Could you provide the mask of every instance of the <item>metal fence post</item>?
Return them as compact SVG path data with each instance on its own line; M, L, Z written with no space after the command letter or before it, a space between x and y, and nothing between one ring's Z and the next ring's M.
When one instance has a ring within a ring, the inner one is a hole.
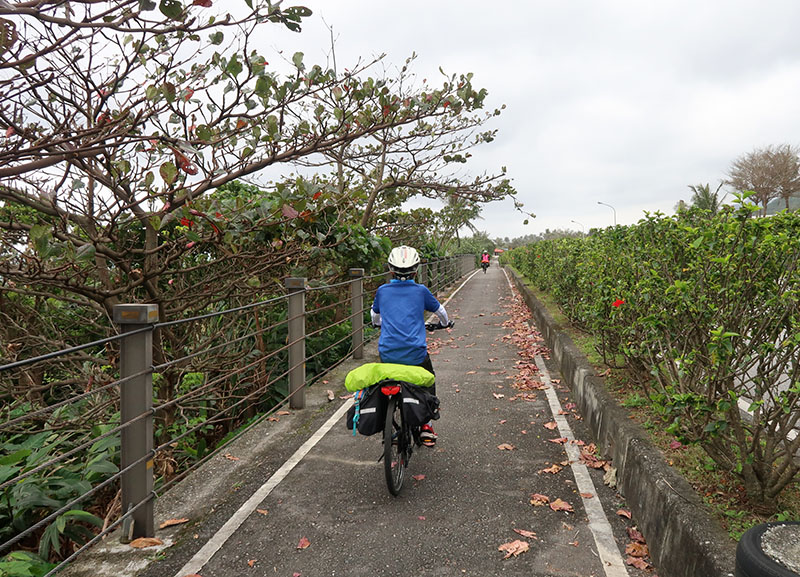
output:
M120 375L122 379L139 374L121 384L120 400L121 424L133 422L121 430L121 470L135 464L121 476L121 500L123 513L143 502L123 524L123 542L136 538L154 536L153 493L153 455L152 375L153 331L146 331L123 338L120 342ZM154 304L122 304L113 307L113 321L121 326L122 335L158 323L158 306Z
M350 286L351 292L352 337L353 359L363 359L364 300L363 285L364 268L352 268L348 270L351 280Z
M288 349L290 409L303 409L305 405L305 358L306 354L305 341L305 278L290 277L285 279L285 286L289 293L288 304Z
M416 281L420 284L426 285L428 281L428 273L427 275L429 264L426 262L422 262L418 268L418 271Z

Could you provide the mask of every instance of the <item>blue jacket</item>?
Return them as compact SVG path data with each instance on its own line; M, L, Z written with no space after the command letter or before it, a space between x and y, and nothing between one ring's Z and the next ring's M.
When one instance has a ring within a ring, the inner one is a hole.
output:
M413 365L418 365L424 361L427 356L425 321L424 315L425 311L436 312L442 307L428 288L411 280L400 281L394 278L390 283L382 285L377 289L372 308L374 313L380 314L381 322L381 331L378 347L382 362Z

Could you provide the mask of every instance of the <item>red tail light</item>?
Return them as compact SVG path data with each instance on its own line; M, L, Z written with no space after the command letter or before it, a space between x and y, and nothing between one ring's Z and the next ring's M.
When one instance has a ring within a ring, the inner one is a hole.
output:
M401 389L400 385L386 385L381 387L381 392L387 396L391 396L399 394Z

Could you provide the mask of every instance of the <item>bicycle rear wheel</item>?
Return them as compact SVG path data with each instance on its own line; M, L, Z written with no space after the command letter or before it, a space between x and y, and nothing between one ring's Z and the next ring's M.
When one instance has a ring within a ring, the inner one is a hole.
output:
M407 462L407 446L408 440L404 434L405 428L402 411L402 396L395 395L390 398L387 408L384 430L384 464L387 487L392 495L397 496L403 484Z

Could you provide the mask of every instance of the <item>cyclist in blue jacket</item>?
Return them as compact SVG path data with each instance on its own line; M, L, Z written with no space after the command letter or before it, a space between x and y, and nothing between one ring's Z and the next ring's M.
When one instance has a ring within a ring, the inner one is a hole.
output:
M372 321L375 326L381 326L381 331L378 346L381 362L420 366L434 373L427 347L424 311L435 313L442 325L451 325L446 311L426 286L416 283L414 279L420 260L418 253L413 247L399 246L392 250L387 261L392 277L389 283L379 286L371 310ZM429 422L421 428L420 437L424 444L431 446L435 444L437 436ZM435 387L431 392L435 394Z

